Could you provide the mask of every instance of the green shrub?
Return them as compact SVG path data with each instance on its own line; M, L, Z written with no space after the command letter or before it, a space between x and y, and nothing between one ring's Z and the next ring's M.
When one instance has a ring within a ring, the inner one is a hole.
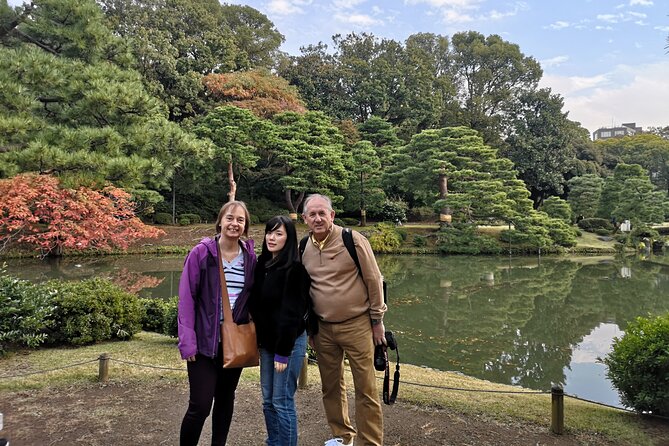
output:
M399 200L386 200L383 204L378 212L377 218L383 221L392 222L396 222L398 221L403 222L407 221L406 214L408 208L407 204L403 201L398 199Z
M541 210L548 214L551 218L555 218L563 221L571 225L572 219L572 211L571 207L567 201L555 196L546 199L541 206Z
M633 240L639 240L645 238L652 239L656 239L660 238L658 231L648 226L644 225L635 225L630 233Z
M427 236L417 235L416 234L413 238L413 245L416 247L423 247L427 246Z
M618 390L623 404L640 412L651 412L656 415L669 416L669 314L651 319L639 317L628 325L623 336L619 338L614 338L613 349L602 362L608 367L607 376Z
M583 218L578 223L578 227L584 230L589 232L593 232L597 229L608 229L609 231L613 231L613 225L609 220L601 218Z
M163 329L162 333L169 336L176 338L178 335L178 296L175 296L165 301L165 311L163 321Z
M191 220L186 217L182 216L180 216L177 221L178 225L181 226L187 226L191 224Z
M610 236L612 232L612 229L598 228L593 231L596 235L605 236Z
M81 345L112 339L128 339L141 329L142 308L137 296L126 292L109 281L101 279L91 279L86 281L74 282L50 281L44 286L54 292L54 302L56 309L53 314L53 319L56 324L53 342Z
M168 213L158 212L154 215L154 221L156 224L165 225L171 225L172 223L172 215Z
M343 219L336 217L333 222L335 224L339 226L345 227L346 225L346 224Z
M163 333L163 328L167 310L167 303L165 300L154 298L139 298L139 302L142 308L142 317L141 322L142 330L159 333Z
M501 248L497 240L490 236L477 233L475 225L458 223L451 226L443 226L438 233L437 238L437 246L441 253L446 254L497 254L501 252Z
M0 276L0 355L4 354L12 346L34 348L47 341L49 332L53 325L52 316L55 308L51 294L40 286L8 276Z
M370 236L369 241L374 252L385 253L391 252L401 246L402 240L401 236L396 231L394 226L386 223L381 223L376 226L377 230Z
M202 223L202 219L200 215L193 213L184 213L179 215L180 220L181 219L187 219L190 223L188 224L198 224Z
M349 217L345 217L341 219L344 222L345 226L357 226L360 224L360 220L356 218Z

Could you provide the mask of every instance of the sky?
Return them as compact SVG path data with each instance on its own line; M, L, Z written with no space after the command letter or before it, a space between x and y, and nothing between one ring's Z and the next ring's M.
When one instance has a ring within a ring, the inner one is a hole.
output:
M578 122L592 133L595 129L633 122L644 128L669 125L669 53L666 47L669 34L669 2L662 0L377 0L225 0L229 4L246 4L265 14L286 38L281 50L293 55L299 55L301 46L323 42L332 48L332 36L336 34L346 35L352 32L368 32L379 38L385 38L403 42L410 35L421 32L428 32L450 37L456 32L473 30L486 35L497 34L507 41L518 45L522 54L535 58L541 65L544 72L540 85L563 97L570 119ZM22 0L9 0L9 5L18 5Z
M532 57L540 63L544 72L540 86L547 87L564 98L569 119L577 121L592 133L595 129L633 122L644 128L669 125L669 54L666 48L669 31L669 2L665 0L541 0L516 1L494 0L264 0L232 1L228 4L246 4L265 14L286 38L281 50L297 56L301 46L323 42L332 48L332 35L367 32L379 37L404 42L408 36L423 31L451 37L456 32L473 30L486 35L497 34L507 41L518 45L523 55Z

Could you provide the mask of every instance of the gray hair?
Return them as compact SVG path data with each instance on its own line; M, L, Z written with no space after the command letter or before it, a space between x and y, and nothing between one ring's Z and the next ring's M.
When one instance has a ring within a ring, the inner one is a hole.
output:
M328 196L321 194L315 193L313 194L309 194L304 201L303 206L303 214L306 214L306 211L310 202L311 201L316 198L319 198L325 201L328 207L328 210L333 210L332 206L332 202L330 198Z

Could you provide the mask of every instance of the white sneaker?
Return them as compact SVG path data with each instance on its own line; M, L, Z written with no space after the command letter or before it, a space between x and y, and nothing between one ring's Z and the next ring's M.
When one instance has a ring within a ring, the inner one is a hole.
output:
M353 442L348 443L344 443L342 438L333 438L325 442L324 446L352 446Z

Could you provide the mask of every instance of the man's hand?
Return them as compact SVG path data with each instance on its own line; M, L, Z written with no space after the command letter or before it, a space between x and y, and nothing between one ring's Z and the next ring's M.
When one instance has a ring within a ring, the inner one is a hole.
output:
M314 350L315 353L316 351L315 344L313 336L309 336L308 339L308 343L312 350Z
M387 345L387 342L385 338L385 327L382 321L375 325L372 325L373 337L374 345Z

